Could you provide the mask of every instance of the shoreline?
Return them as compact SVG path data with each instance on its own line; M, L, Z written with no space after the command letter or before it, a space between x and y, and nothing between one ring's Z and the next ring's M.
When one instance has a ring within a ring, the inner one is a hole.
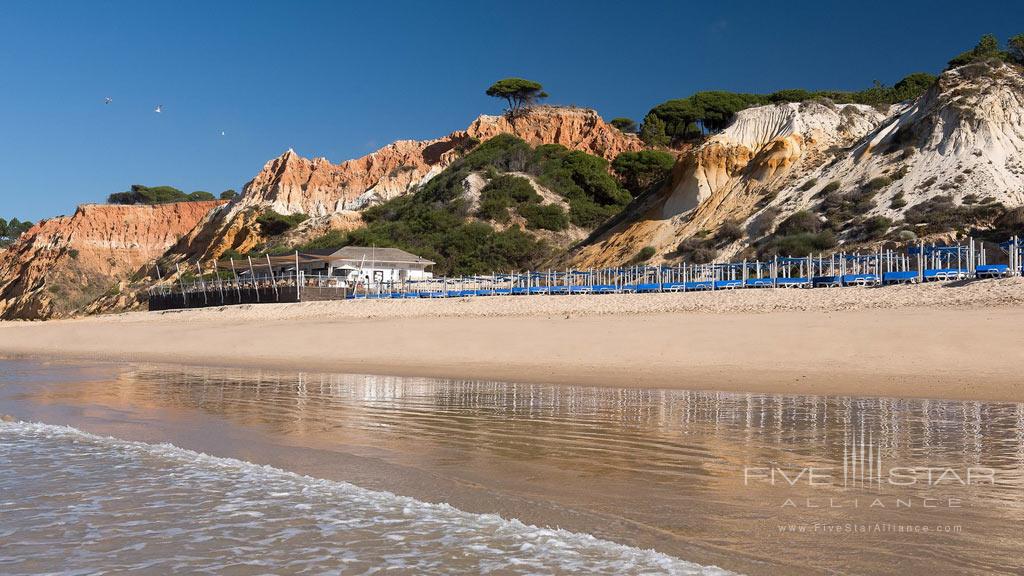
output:
M961 285L937 285L869 289L763 290L653 295L479 298L467 300L323 302L256 305L157 313L141 312L58 321L0 323L0 355L254 367L296 370L594 386L669 388L738 392L901 397L1024 402L1024 383L1019 360L1024 341L1024 287L1021 278Z

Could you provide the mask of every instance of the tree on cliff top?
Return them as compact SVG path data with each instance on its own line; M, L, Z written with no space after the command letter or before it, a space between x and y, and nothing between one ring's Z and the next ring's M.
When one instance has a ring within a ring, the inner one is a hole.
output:
M33 226L33 223L29 221L20 221L16 218L12 218L10 221L0 218L0 248L11 244L23 233Z
M160 186L152 187L136 184L131 186L130 191L111 194L108 198L108 203L113 204L133 205L140 204L159 204L179 202L213 201L214 196L208 192L202 191L197 191L187 194L176 188L169 186Z
M618 117L611 120L609 123L623 133L637 133L637 125L635 121L629 118L623 117Z
M514 118L519 116L527 109L538 101L548 97L547 93L543 91L543 86L537 82L520 78L507 78L498 81L491 85L486 91L487 96L506 99L509 107L508 114Z

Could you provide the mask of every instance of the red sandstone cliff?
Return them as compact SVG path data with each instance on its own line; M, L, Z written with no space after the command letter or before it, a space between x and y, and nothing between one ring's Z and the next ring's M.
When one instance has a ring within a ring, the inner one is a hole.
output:
M303 213L314 217L307 226L316 226L320 219L341 213L348 229L359 224L359 216L354 211L408 193L440 172L458 158L460 146L473 140L483 141L503 133L513 134L533 145L558 144L612 160L621 152L641 150L643 145L635 135L623 133L607 123L593 110L543 106L512 122L503 116L480 116L465 130L454 132L442 138L423 141L398 141L363 157L334 164L323 158L307 159L290 150L272 160L244 187L242 195L227 210L211 216L206 223L192 232L183 244L179 258L214 258L230 248L244 253L262 242L254 220L262 210L271 209L283 214Z
M620 152L640 150L643 145L635 135L625 134L608 124L592 109L537 107L528 115L511 122L504 116L479 116L466 130L454 132L442 138L423 141L397 141L366 156L334 164L323 158L305 159L291 150L272 160L245 187L239 206L264 205L284 214L297 213L319 216L348 209L353 210L403 194L437 174L458 157L457 148L471 139L483 141L504 133L512 134L534 145L555 143L613 160Z
M72 216L61 216L37 224L7 250L0 252L0 319L37 319L67 316L75 313L99 297L115 295L137 270L149 265L173 246L222 201L166 204L154 206L81 205Z

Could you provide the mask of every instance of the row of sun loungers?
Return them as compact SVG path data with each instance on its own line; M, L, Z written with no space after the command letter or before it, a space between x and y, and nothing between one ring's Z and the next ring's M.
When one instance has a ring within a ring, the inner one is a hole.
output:
M961 280L970 277L969 270L953 268L925 269L923 274L913 271L886 272L880 277L876 274L852 274L832 276L765 278L755 278L744 280L706 280L702 281L630 284L618 286L612 284L540 286L482 289L438 290L413 290L402 292L397 291L378 294L349 294L349 298L362 299L442 298L523 295L562 295L628 293L646 293L725 290L745 288L807 288L857 286L862 287L917 283L923 278L924 282ZM1000 278L1009 275L1009 267L1003 264L977 266L975 274L976 278Z

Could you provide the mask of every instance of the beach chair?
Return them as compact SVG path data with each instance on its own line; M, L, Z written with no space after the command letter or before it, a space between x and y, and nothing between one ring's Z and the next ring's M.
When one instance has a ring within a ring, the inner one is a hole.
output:
M615 293L617 290L616 286L609 284L605 284L601 285L594 285L592 288L592 292L596 294L602 294Z
M655 293L660 291L660 283L641 283L636 286L636 293Z
M745 287L750 288L762 288L769 287L769 288L773 286L773 282L771 278L755 278L753 279L747 279L745 283Z
M873 274L850 274L842 276L842 285L849 286L855 286L862 287L875 286L879 284L879 279L877 275Z
M976 278L1000 278L1009 274L1009 266L1004 264L996 264L994 265L981 265L976 267Z
M685 291L699 291L712 290L713 286L711 281L696 281L685 283Z
M823 287L828 288L835 287L839 287L843 286L843 279L841 276L820 276L812 278L812 284L814 288Z
M722 281L716 281L715 285L715 289L720 290L729 290L741 288L743 287L743 280L724 280Z
M956 280L964 278L967 276L967 272L964 270L949 268L943 268L941 269L925 269L924 274L924 281L945 281Z
M681 282L671 282L663 284L663 290L667 292L676 292L685 291L685 283Z
M896 272L887 272L883 274L883 284L889 285L900 284L913 284L918 282L918 273L915 271L900 271Z
M805 277L790 277L786 278L776 278L776 287L783 288L809 288L813 287L811 281Z

